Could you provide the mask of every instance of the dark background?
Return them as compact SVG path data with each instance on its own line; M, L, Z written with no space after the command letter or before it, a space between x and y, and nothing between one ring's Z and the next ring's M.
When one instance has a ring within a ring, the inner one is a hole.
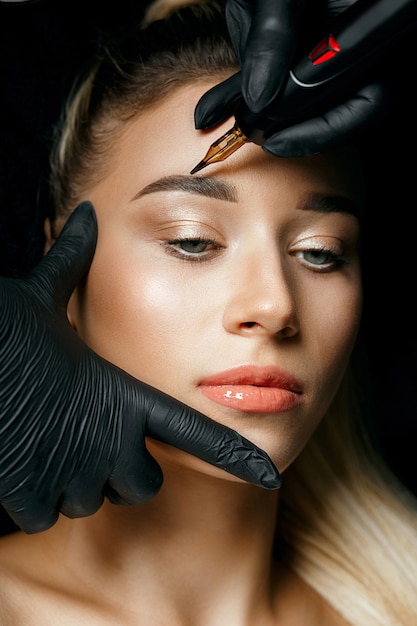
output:
M417 178L415 152L417 127L414 98L415 64L414 35L407 38L381 62L381 71L392 80L393 103L385 121L363 135L360 142L369 183L369 205L364 221L365 238L364 261L365 305L363 331L369 362L369 380L364 376L373 397L372 416L381 450L394 471L417 495L417 479L415 455L417 428L417 337L415 305L417 247L415 182ZM43 254L43 222L48 206L47 181L51 129L59 114L73 78L95 46L100 31L112 31L127 22L133 13L141 13L148 2L118 0L117 5L86 1L83 6L64 0L41 0L30 4L0 4L0 276L20 276L30 270Z

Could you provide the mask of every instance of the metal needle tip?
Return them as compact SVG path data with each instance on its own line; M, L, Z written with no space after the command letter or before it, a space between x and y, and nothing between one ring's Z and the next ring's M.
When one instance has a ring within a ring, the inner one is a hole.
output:
M199 171L211 163L215 163L223 160L232 154L245 143L249 141L248 139L241 130L236 122L234 126L210 146L209 149L204 157L190 172L191 175Z
M191 170L190 174L192 175L204 168L207 164L207 162L203 160L202 160Z

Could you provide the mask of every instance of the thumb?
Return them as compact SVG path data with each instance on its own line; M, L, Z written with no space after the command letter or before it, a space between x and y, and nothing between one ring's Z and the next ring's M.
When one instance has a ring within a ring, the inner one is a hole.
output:
M72 213L52 248L48 253L32 271L28 278L28 282L45 296L51 298L50 307L55 308L66 307L69 299L76 286L88 271L94 255L97 239L97 223L95 211L91 202L85 200Z

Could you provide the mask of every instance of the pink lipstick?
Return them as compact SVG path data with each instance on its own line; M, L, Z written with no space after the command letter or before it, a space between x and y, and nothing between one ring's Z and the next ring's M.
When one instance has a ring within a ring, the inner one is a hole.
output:
M294 377L274 366L261 366L248 365L237 367L214 375L205 379L199 384L199 388L206 397L218 404L248 413L279 413L291 410L300 404L302 395L301 386Z

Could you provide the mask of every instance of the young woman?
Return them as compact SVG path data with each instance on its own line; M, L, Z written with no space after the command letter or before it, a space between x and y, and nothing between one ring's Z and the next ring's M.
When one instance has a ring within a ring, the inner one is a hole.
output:
M155 20L110 48L77 90L69 106L54 156L52 185L56 212L50 219L51 245L74 206L86 199L93 201L100 227L97 250L88 278L73 296L67 313L76 332L98 353L140 379L172 395L249 438L268 453L284 477L280 491L270 491L250 485L179 450L148 438L148 448L162 466L165 481L157 497L138 507L119 507L106 502L96 515L75 520L62 517L52 529L37 535L13 534L0 541L0 623L9 626L35 624L253 626L340 626L405 625L417 623L417 506L375 454L366 438L353 392L352 357L359 330L362 300L359 246L361 213L366 199L357 158L353 146L309 158L277 159L250 143L227 159L191 177L190 171L217 137L230 127L230 121L208 132L195 132L192 113L199 97L210 87L239 69L226 37L222 12L214 3L199 2Z

